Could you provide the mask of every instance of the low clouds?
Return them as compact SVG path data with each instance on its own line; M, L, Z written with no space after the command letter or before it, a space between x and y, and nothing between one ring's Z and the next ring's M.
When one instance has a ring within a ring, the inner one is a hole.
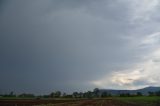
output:
M159 76L160 72L159 73L160 66L159 68L160 62L159 63L160 55L160 50L158 44L159 46L159 36L160 36L159 32L157 32L146 36L140 43L139 47L142 48L141 45L142 44L144 48L142 49L148 49L150 50L146 53L142 53L146 55L142 56L141 57L141 62L138 63L138 62L131 67L126 70L121 70L117 72L115 71L112 73L99 80L91 82L97 86L103 87L104 88L108 87L109 84L109 88L117 88L117 87L122 89L126 88L131 89L135 89L150 86L158 86L160 85L159 80L160 80Z
M9 0L1 5L0 17L1 49L0 58L1 56L0 64L1 62L0 70L2 74L0 76L0 83L3 87L0 89L3 91L8 91L12 89L18 92L28 92L45 93L54 90L60 90L70 92L74 90L78 90L81 91L91 89L95 87L106 88L120 88L124 89L152 85L158 85L158 65L159 55L158 50L159 40L159 26L157 18L158 14L159 2L155 0L151 2L148 0L144 0L140 2L136 0L132 1L124 0L116 0L114 1L110 0L92 1L84 0L80 1L70 0L68 1L60 0L19 0L11 1Z

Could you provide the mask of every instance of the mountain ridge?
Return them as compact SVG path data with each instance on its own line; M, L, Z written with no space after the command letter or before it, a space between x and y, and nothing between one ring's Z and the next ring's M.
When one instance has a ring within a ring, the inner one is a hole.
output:
M160 91L160 87L150 86L144 88L133 90L123 90L109 89L100 89L100 93L106 92L113 95L117 95L129 93L130 94L136 94L138 92L142 93L144 95L148 95L148 92L155 92Z

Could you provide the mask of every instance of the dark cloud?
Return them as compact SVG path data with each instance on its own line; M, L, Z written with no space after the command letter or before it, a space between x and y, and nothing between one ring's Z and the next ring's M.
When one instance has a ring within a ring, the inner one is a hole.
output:
M142 49L137 47L136 43L144 37L137 39L133 42L130 39L133 32L137 32L135 36L141 35L140 31L136 29L136 25L130 24L130 7L127 2L123 2L119 0L114 1L110 0L95 1L85 0L78 1L72 0L26 0L17 0L13 1L9 0L6 2L0 4L3 9L0 12L0 50L1 48L0 57L0 83L2 91L9 91L13 89L18 92L29 92L42 93L49 92L52 90L60 90L70 92L74 90L82 90L91 89L95 87L91 82L105 76L113 72L113 70L117 71L128 68L138 61L141 61L140 57L143 55Z

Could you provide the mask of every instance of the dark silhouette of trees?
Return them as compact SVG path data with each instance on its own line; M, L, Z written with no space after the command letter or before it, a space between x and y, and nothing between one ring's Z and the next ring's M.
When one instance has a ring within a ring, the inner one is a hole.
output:
M75 98L78 98L79 96L78 92L73 92L72 96Z
M132 95L129 93L122 93L121 92L120 97L130 97Z
M83 98L83 93L81 91L79 94L79 98Z
M12 91L8 94L0 95L3 97L16 97L16 93L15 95L13 91Z
M55 97L55 93L53 91L50 95L51 98L54 98Z
M73 98L73 96L71 95L66 95L65 98Z
M64 98L68 95L64 92L63 94L62 94L63 99Z
M99 94L100 92L99 88L95 88L93 91L94 95L94 97L99 97L101 95Z
M56 91L55 94L56 99L57 98L61 97L61 92L60 91Z
M103 98L107 97L111 97L112 95L110 93L106 92L102 92L101 97Z
M61 92L59 91L55 91L57 92L52 92L50 95L51 98L57 98L61 97Z
M50 94L46 95L36 96L33 94L23 93L19 95L16 95L13 91L7 94L0 94L0 97L12 97L27 98L103 98L112 96L109 92L110 91L104 91L97 88L96 87L93 91L81 92L74 92L71 94L61 93L61 91L51 92ZM118 92L116 96L116 94L113 96L127 97L143 96L143 93L139 92L133 94L132 92L131 94L128 92ZM158 92L148 92L148 96L160 96L160 91L156 91Z
M148 95L151 96L160 96L160 91L156 91L158 92L148 92Z
M154 96L155 95L154 92L148 92L149 97L150 96Z
M25 98L34 98L36 96L33 94L21 93L23 94L18 95L18 97Z
M142 96L142 93L141 92L137 92L137 96Z
M93 98L93 92L89 91L84 93L83 94L83 98Z
M158 91L156 92L155 93L156 96L160 96L160 91Z

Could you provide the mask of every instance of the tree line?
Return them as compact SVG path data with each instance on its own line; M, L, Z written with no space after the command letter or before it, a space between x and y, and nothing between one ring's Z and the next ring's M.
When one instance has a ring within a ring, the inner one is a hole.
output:
M36 96L33 94L28 93L24 93L17 95L13 92L13 91L8 94L0 94L0 97L12 97L27 98L38 98L36 99L45 98L102 98L109 97L113 96L113 95L108 92L104 91L106 92L102 92L97 88L96 87L93 91L81 92L74 92L71 94L64 93L60 91L51 92L50 94L44 95L40 95ZM143 96L144 95L140 92L135 93L137 94L123 93L121 93L117 95L114 95L114 96L127 97L139 96ZM148 96L160 96L160 91L156 91L158 92L148 92Z

